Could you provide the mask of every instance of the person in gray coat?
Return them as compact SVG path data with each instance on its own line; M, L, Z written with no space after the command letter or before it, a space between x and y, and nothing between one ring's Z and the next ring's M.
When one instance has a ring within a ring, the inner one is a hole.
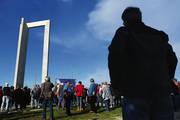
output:
M47 77L46 76L45 81L46 82L42 83L41 88L41 98L43 99L42 103L43 107L43 113L42 114L43 120L46 120L46 110L48 104L50 111L50 120L54 120L53 107L53 98L52 100L53 96L52 88L54 87L53 83L50 82L50 77Z

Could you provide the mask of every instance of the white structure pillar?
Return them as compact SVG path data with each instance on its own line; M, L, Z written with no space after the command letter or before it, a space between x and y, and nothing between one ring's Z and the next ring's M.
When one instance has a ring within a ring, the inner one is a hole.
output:
M43 55L43 59L42 63L43 61L42 70L42 82L44 82L45 78L48 74L48 68L49 56L48 58L49 54L49 40L50 26L50 21L47 21L45 26L44 33L45 33L44 36L44 40Z
M18 45L17 52L16 65L15 69L14 82L14 86L15 88L19 87L23 87L24 81L25 65L26 61L26 57L28 41L28 29L30 28L42 26L45 26L44 33L44 40L43 53L42 70L42 82L44 82L46 76L48 76L48 69L49 51L49 44L50 26L50 20L39 21L37 22L25 23L23 18L22 18L19 31Z

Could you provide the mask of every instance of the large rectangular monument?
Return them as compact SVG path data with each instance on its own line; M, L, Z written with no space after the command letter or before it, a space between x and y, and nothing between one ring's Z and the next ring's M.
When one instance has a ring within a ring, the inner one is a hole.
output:
M17 51L16 65L15 69L14 82L14 87L16 88L21 87L19 88L23 87L24 82L25 66L26 62L26 58L28 42L28 31L29 29L34 27L45 26L44 31L44 38L43 53L42 70L42 76L41 78L43 83L44 81L46 76L48 76L48 69L49 51L49 44L50 26L50 20L39 21L35 22L26 23L24 20L24 18L22 18L19 30L18 46Z

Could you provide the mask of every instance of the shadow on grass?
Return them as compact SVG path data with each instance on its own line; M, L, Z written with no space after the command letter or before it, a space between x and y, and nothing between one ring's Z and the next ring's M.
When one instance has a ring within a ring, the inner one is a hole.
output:
M106 108L102 108L98 109L97 115L96 113L89 113L89 110L87 109L81 112L73 110L72 109L72 114L70 116L66 116L65 111L59 110L61 111L59 111L55 109L54 110L54 116L56 120L74 120L72 119L77 120L75 119L81 120L79 119L85 120L89 119L90 120L99 120L100 118L104 118L103 119L112 115L110 113L116 114L116 111L118 115L120 111L119 110L117 111L116 109L120 107L115 107L117 108L112 108L111 111L113 112L108 113L104 113L105 109ZM0 114L0 120L25 120L23 119L28 120L40 120L42 116L42 110L35 111L27 110L24 112L16 112L8 114L6 113ZM49 110L47 110L47 118L49 115Z
M85 114L89 113L89 111L87 110L80 112L73 111L71 114L72 115L67 116L65 113L61 113L57 112L60 114L62 115L55 118L57 119L60 119L70 117L72 117Z
M26 118L30 118L40 116L40 113L42 113L42 111L38 111L34 112L19 112L9 113L5 113L1 114L1 119L4 120L2 119L7 120L16 120Z
M88 117L91 117L91 116L96 116L97 114L96 113L90 113L89 110L85 110L80 112L80 111L72 111L71 115L69 116L66 115L65 113L60 113L61 115L56 116L55 119L58 119L59 120L59 119L65 119L66 118L68 120L76 118L77 116L85 115L87 117L88 114L91 114ZM96 117L96 118L91 118L91 120L99 120L99 118ZM88 118L86 118L87 120ZM83 118L80 118L83 119ZM59 112L58 112L59 113ZM78 120L79 120L79 119Z

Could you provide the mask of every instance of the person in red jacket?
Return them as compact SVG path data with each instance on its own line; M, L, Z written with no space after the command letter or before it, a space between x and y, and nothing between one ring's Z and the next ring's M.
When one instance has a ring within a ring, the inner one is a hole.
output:
M83 86L81 81L79 81L75 88L75 92L77 100L77 109L78 111L82 111L83 110L82 105L82 95L83 97L84 86Z

